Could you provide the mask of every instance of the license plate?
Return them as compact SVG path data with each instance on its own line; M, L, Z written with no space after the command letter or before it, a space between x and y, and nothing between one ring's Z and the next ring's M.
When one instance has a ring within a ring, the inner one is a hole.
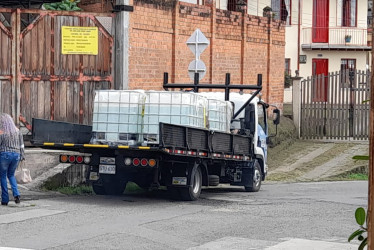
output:
M99 165L99 173L104 174L115 174L116 170L116 166L114 165Z
M175 185L187 185L187 177L173 177L172 180L172 184Z

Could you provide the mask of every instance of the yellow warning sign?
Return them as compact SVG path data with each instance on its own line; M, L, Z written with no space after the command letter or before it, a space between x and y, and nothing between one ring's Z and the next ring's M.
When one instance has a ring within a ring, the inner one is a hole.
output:
M76 54L97 55L98 53L98 27L86 27L66 26L62 26L61 51L62 54Z

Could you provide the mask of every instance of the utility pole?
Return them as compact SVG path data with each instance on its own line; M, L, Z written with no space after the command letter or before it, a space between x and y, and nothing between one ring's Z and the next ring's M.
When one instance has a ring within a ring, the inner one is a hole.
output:
M374 217L374 207L373 209L374 203L374 164L374 79L373 75L374 69L374 63L373 56L374 52L373 45L372 43L371 60L371 74L370 93L370 114L369 137L369 180L368 203L367 217L368 236L368 250L374 249L374 223L373 225ZM372 31L372 41L373 43L374 34ZM371 17L372 21L374 21L374 17Z
M130 14L133 10L133 6L129 5L130 0L116 0L113 12L117 12L115 19L115 54L114 85L114 89L128 89L129 81L128 75L129 69L129 64L128 60L129 56L129 32Z

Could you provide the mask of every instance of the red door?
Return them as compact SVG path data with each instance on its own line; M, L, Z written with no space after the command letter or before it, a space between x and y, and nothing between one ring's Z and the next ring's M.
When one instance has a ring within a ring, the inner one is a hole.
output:
M327 101L328 93L328 59L312 59L313 73L313 91L312 89L313 97L312 95L313 102L325 102Z
M315 43L328 43L329 29L329 0L313 0L313 27L312 42Z

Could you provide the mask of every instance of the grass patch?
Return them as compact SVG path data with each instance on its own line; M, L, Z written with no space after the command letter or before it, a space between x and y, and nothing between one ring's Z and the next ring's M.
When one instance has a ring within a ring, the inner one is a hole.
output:
M366 174L359 174L355 173L357 174L344 174L328 178L324 179L324 181L355 181L360 180L367 181L368 179L368 175Z
M368 180L368 175L366 174L351 174L346 177L353 180Z
M341 174L327 178L324 180L341 181L347 181L364 180L368 180L368 166L359 166L359 167Z
M69 187L67 186L59 187L52 189L46 189L46 190L59 192L63 194L70 195L90 195L94 194L94 193L91 186L85 185L78 185L80 186Z
M144 192L145 190L138 186L136 183L132 182L128 182L126 186L125 193L135 193Z
M53 191L61 193L67 195L95 195L91 185L85 185L81 184L83 185L73 186L66 186L54 187L48 186L48 185L43 187L42 190L49 191ZM124 192L127 193L138 193L146 191L140 187L135 183L131 182L128 182L126 188Z

